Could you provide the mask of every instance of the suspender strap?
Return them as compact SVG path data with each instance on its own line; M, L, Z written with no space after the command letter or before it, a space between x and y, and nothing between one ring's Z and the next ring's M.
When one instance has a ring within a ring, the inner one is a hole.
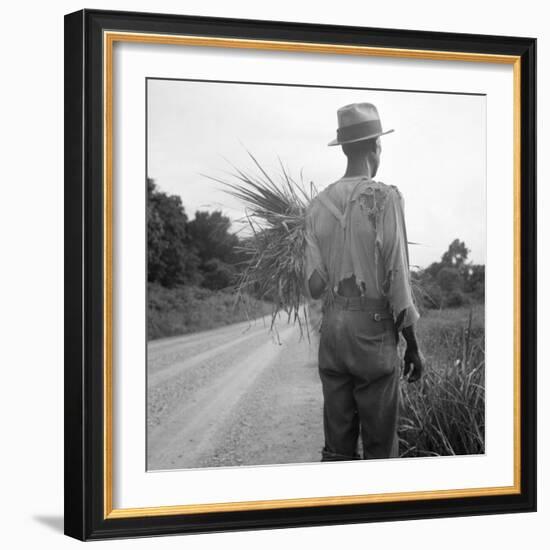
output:
M370 178L362 178L354 187L346 204L346 208L343 214L330 199L325 194L321 193L317 197L321 202L336 218L340 223L342 230L346 228L348 214L349 212L349 207L351 203L355 198L356 192L360 185L365 181L369 182L372 181Z
M346 221L345 217L329 198L322 194L318 194L318 198L321 202L339 221L343 230L346 226Z

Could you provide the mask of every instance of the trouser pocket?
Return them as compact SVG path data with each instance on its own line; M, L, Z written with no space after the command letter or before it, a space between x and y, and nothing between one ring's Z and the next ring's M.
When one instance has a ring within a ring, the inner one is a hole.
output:
M372 383L380 378L394 373L397 363L397 343L393 319L388 318L379 321L369 319L358 326L355 335L356 344L353 354L353 363L350 368L354 375L368 383Z

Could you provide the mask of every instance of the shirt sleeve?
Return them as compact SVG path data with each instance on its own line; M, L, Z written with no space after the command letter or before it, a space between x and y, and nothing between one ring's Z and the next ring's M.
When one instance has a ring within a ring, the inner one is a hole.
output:
M405 314L399 330L416 323L420 316L414 303L410 280L408 249L404 212L403 198L397 189L392 187L388 193L382 221L382 253L385 277L382 290L388 299L396 317L405 309Z
M310 207L306 212L305 227L305 283L305 287L309 296L309 281L313 273L316 271L326 284L328 281L328 274L322 259L321 250L315 233L313 213Z

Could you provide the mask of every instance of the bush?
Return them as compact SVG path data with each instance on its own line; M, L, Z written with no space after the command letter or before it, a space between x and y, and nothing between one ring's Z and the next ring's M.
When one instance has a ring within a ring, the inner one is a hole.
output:
M443 307L453 308L462 307L460 306L468 305L470 302L469 298L462 292L459 290L455 290L447 293L444 297Z
M461 287L462 281L462 277L458 269L449 267L444 267L439 270L437 277L437 281L442 290L446 292L452 292L457 290Z
M213 328L263 316L271 312L271 305L249 297L246 305L235 303L235 295L228 291L214 291L204 288L193 286L179 286L169 289L154 283L149 283L148 291L147 336L149 340L185 334Z
M203 267L203 274L204 278L202 284L205 287L212 290L220 290L225 289L236 282L237 272L235 267L216 258L212 258L206 262Z
M418 309L421 312L426 309L440 309L443 305L444 295L439 285L435 282L430 280L425 282L418 280L417 281L413 280L412 288L413 292L413 296Z

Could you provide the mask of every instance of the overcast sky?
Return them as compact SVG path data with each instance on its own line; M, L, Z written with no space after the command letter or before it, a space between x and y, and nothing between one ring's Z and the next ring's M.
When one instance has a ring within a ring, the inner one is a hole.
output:
M220 176L229 169L228 160L238 167L253 168L244 148L247 147L268 170L277 171L278 157L296 177L302 169L306 181L313 181L320 190L344 175L346 160L340 147L328 147L327 143L335 137L337 123L336 112L339 107L354 102L372 102L378 107L384 130L394 128L395 132L382 137L382 160L376 179L399 187L405 199L405 213L409 240L421 244L410 246L411 264L424 267L439 259L454 237L464 240L471 251L470 258L476 263L485 263L485 188L486 182L485 97L411 92L316 88L203 82L148 80L148 173L163 191L180 195L186 211L191 218L197 209L220 209L233 220L242 218L244 211L239 203L225 194L219 185L200 175Z

